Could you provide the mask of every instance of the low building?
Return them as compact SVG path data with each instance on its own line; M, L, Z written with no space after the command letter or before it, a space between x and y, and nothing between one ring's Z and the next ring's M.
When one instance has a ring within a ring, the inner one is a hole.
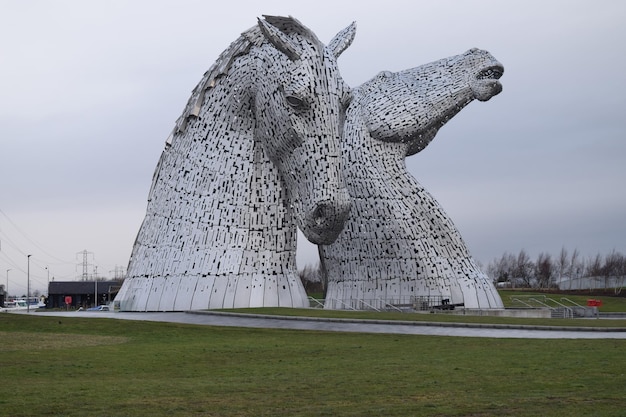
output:
M121 281L50 281L48 288L47 308L87 308L112 302L120 288L122 283Z
M623 288L626 284L626 276L615 277L614 275L610 277L585 277L573 279L564 279L557 283L558 288L561 290L581 290L604 289L618 289Z

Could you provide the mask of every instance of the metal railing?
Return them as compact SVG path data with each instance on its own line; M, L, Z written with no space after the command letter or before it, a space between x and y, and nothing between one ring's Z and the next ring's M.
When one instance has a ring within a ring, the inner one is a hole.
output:
M575 317L588 317L597 316L598 311L596 307L583 306L572 300L565 297L561 297L560 301L570 303Z
M545 308L550 310L552 318L574 318L574 310L570 307L554 299L547 297L544 295L533 295L531 296L521 296L511 297L511 301L517 302L529 308Z
M367 302L366 300L362 299L358 299L357 302L362 306L370 307L368 308L376 311L380 313L380 309Z
M324 307L324 299L320 300L310 296L308 297L309 303L309 307L312 308L319 308L323 309Z

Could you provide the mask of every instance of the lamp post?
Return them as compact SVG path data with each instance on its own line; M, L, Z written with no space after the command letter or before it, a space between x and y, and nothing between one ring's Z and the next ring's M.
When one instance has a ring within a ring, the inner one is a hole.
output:
M30 260L31 254L30 254L28 255L27 256L27 313L31 312L30 311Z
M9 271L12 269L7 269L6 272L6 283L7 281L5 292L6 290L7 298L8 300L9 291L8 293L9 283Z
M98 300L98 292L97 273L97 266L94 266L94 276L95 292L94 307L97 307L99 303Z

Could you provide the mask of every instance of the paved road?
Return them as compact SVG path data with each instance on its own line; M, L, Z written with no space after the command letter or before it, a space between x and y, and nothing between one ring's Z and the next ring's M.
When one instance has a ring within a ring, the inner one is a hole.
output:
M73 317L112 318L126 320L131 320L184 323L201 325L264 328L373 333L428 335L467 337L514 338L559 339L626 339L626 329L608 329L524 326L466 324L395 321L332 319L278 316L267 316L218 312L165 312L143 313L119 312L97 312L81 311L79 312L33 312L29 314Z

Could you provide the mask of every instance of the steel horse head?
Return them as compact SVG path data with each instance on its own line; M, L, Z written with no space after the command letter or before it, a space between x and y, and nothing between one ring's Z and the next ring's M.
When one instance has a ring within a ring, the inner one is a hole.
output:
M224 51L195 88L158 162L149 194L147 212L136 239L124 284L116 299L124 311L175 311L195 309L270 306L308 307L308 300L297 274L295 256L298 226L312 243L327 244L335 240L342 229L351 208L350 198L342 177L340 147L343 115L349 102L350 92L338 73L336 58L351 44L355 31L354 23L343 30L325 47L307 27L291 17L264 16L257 25L245 32Z

